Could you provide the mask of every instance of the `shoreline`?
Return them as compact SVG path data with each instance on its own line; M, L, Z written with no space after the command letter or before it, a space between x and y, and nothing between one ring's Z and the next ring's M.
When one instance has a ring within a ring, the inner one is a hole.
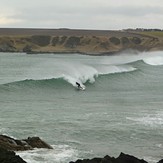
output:
M23 158L16 154L16 152L21 151L30 151L34 149L40 149L38 148L45 149L51 151L51 150L55 150L53 147L43 140L38 137L29 137L26 139L15 139L11 137L4 135L0 135L0 162L11 163L15 163L16 160L19 163L27 163ZM136 163L148 163L147 161L143 159L139 159L138 157L128 154L121 152L119 156L117 157L116 158L109 155L107 155L103 157L96 157L92 158L78 159L75 161L71 161L68 163ZM157 162L158 163L163 163L163 159L162 159Z

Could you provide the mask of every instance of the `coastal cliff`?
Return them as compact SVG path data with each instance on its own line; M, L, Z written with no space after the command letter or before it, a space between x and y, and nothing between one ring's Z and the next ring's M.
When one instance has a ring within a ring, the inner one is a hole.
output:
M111 54L123 51L129 49L133 49L139 51L150 51L163 50L163 32L159 35L158 33L150 32L144 33L146 32L141 32L115 31L93 30L82 30L60 29L10 29L0 28L0 52L15 52L38 53L77 53L97 55L104 54Z

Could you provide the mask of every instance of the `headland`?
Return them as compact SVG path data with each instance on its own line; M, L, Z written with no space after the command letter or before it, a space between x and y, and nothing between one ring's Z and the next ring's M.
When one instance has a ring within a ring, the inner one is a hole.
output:
M152 31L136 30L119 30L115 31L111 30L91 30L69 29L64 28L58 29L43 29L21 28L0 28L0 52L14 52L37 53L77 53L93 55L107 55L116 53L131 49L142 52L143 51L159 51L163 50L163 31L156 31L150 30Z

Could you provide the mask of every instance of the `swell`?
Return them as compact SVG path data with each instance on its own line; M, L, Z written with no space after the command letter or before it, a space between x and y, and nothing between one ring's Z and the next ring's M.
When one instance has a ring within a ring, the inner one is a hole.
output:
M39 80L29 79L18 81L13 82L9 83L3 84L0 85L0 89L5 91L9 91L17 89L24 89L22 88L32 89L41 88L41 89L45 88L62 89L73 89L71 88L76 87L75 82L74 84L75 79L72 79L68 76L64 76L64 77L48 79L43 79ZM118 75L122 74L123 73L129 73L132 71L125 71L125 70L122 72L117 72L106 74L101 74L92 76L94 77L94 81L92 83L92 79L89 79L87 80L83 83L81 84L88 86L93 83L98 79L99 81L102 78L108 78L113 76L116 75L118 79ZM137 69L132 70L133 71Z
M32 89L39 88L43 88L41 89L49 87L54 88L63 88L68 87L71 85L67 83L69 82L66 82L63 78L59 78L57 79L48 79L38 80L28 79L20 81L13 82L5 84L0 85L0 88L4 90L11 90L15 89L28 88Z
M97 80L101 80L101 78L112 78L113 76L117 78L118 81L119 74L121 76L125 73L129 74L128 75L128 76L132 76L136 75L134 71L140 71L145 74L142 75L144 76L150 74L149 70L150 71L154 70L155 72L156 67L161 67L156 65L156 59L159 64L157 65L161 65L161 61L159 59L161 58L154 59L155 66L156 66L155 68L153 67L152 58L149 59L151 60L140 60L124 65L117 65L119 66L114 65L110 65L108 66L104 64L99 67L94 68L89 66L85 67L88 68L85 70L91 70L89 71L79 72L74 75L75 74L70 75L70 74L67 75L65 74L59 77L49 78L44 77L39 79L30 79L20 80L3 84L0 84L0 90L9 91L15 89L28 88L32 89L37 88L55 88L64 89L69 88L76 87L76 81L80 83L82 85L86 85L86 86L93 83ZM146 61L150 61L150 63L148 62ZM146 71L143 70L147 69L146 70Z

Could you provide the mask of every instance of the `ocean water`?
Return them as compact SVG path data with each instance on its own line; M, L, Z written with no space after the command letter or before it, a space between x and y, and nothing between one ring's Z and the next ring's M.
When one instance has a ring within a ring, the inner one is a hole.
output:
M112 56L88 56L76 54L59 55L49 54L28 55L21 53L0 53L0 134L5 134L21 140L30 136L38 136L54 147L52 150L46 149L36 149L31 151L17 152L21 157L29 163L67 163L81 158L103 157L108 154L108 155L116 157L122 152L133 155L139 158L142 158L150 162L154 162L163 158L163 76L163 52L152 52L148 53L133 54L131 53ZM87 88L83 91L78 90L75 83L76 81Z

